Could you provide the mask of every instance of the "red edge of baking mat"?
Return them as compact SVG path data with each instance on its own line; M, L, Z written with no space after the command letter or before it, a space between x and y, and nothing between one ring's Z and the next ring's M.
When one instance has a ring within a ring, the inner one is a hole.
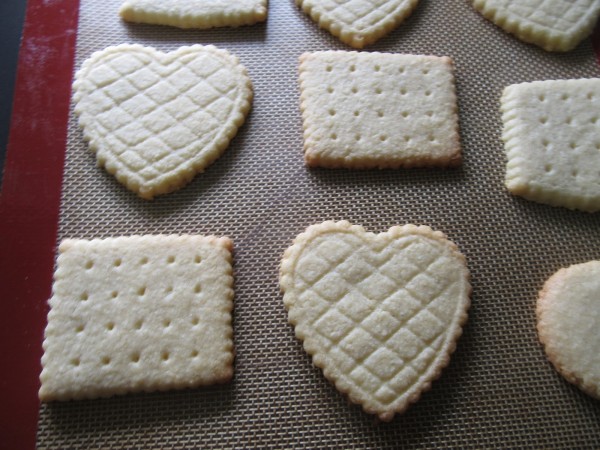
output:
M0 387L0 448L13 449L35 449L39 404L38 398L41 346L50 292L55 251L65 150L71 79L73 68L79 4L79 0L28 0L17 69L11 125L5 163L3 184L0 196L0 285L2 289L0 308L2 323L0 327L1 364Z
M0 448L13 449L35 448L39 406L38 395L42 336L44 330L54 262L67 127L79 5L79 0L29 0L20 52L15 89L13 114L5 164L3 188L0 197L0 286L4 287L0 307L2 322L0 329L0 343L2 350L2 377L0 381ZM600 26L597 27L591 40L600 65Z

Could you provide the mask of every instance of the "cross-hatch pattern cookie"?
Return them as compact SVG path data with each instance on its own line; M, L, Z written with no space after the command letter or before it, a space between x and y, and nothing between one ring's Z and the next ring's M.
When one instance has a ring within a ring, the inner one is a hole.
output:
M121 7L119 13L124 21L163 25L167 25L186 29L190 28L203 29L216 27L249 25L267 20L267 0L238 0L234 1L214 0L126 0Z
M518 84L506 87L501 98L502 119L504 124L502 137L505 145L507 160L505 184L511 193L537 202L591 212L600 211L600 79L581 79L577 80L552 80Z
M40 399L46 401L103 397L133 392L175 389L227 382L233 375L233 336L231 313L233 305L232 242L226 237L187 235L155 235L86 240L64 240L60 246L43 348Z
M373 43L393 30L409 17L418 4L419 0L350 0L346 1L326 0L296 0L297 5L321 27L327 30L346 44L359 49Z
M596 0L473 0L473 6L485 17L506 31L514 35L523 41L537 45L548 51L556 51L565 52L574 48L591 33L600 13L600 2Z
M235 56L213 46L194 45L166 53L138 45L123 44L97 52L84 62L73 83L75 109L84 138L95 153L99 164L131 190L146 199L173 191L188 183L196 174L202 171L223 153L244 122L252 101L252 86L246 70Z
M471 290L465 258L441 232L435 232L429 227L412 225L396 226L381 234L368 233L361 227L342 221L313 225L295 239L293 245L286 250L281 264L280 283L289 320L306 351L328 379L353 402L360 404L366 412L377 415L382 421L388 421L418 400L422 392L426 391L448 363L467 318Z
M461 151L458 128L457 100L455 90L452 59L445 57L335 51L304 53L300 58L299 74L304 135L305 161L310 166L356 168L387 168L437 166L455 166L461 164Z
M600 399L600 298L600 261L591 261L561 269L548 279L540 293L537 304L537 326L539 338L549 359L561 375L591 396Z

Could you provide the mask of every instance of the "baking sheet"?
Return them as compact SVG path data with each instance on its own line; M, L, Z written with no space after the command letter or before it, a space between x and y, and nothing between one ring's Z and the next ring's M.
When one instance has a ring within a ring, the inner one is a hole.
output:
M217 45L237 55L250 72L255 94L252 113L224 155L183 189L150 202L139 199L96 165L94 156L87 150L72 113L70 119L59 236L87 238L150 233L191 233L228 235L235 243L235 378L229 386L41 405L38 436L38 448L387 448L600 447L600 404L563 380L546 360L535 332L535 299L545 279L560 267L600 258L600 215L553 208L510 196L503 186L504 168L499 102L503 86L524 81L599 76L600 71L589 41L567 54L552 54L520 42L481 17L466 1L422 0L411 18L388 36L364 50L452 56L455 62L464 163L458 170L379 170L360 171L308 169L302 160L302 134L297 77L298 56L307 50L350 49L310 20L289 0L270 1L268 22L254 26L196 31L120 22L117 13L121 0L81 1L76 67L94 51L124 42L145 44L166 51L197 43ZM450 365L420 401L390 423L378 423L358 406L350 405L311 363L288 323L278 285L278 264L284 250L308 225L330 219L346 219L377 232L404 223L426 224L447 234L467 256L474 290L469 320Z

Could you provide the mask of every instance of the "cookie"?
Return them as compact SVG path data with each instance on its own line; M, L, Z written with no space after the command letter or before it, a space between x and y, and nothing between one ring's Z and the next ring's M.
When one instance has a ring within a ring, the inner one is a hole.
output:
M469 274L464 257L453 243L443 234L425 226L394 226L384 233L376 234L366 232L362 227L342 221L314 225L298 236L284 254L280 271L280 283L289 320L306 351L328 379L353 402L362 405L363 409L385 421L404 411L426 391L448 363L467 318L470 291Z
M121 7L119 13L123 20L130 22L164 25L187 29L188 28L203 29L216 27L249 25L267 20L267 0L237 0L233 2L226 2L215 0L126 0Z
M300 59L301 110L303 119L305 160L308 165L332 168L388 168L434 166L455 166L461 164L461 151L458 128L457 100L455 90L452 59L445 57L335 51L304 53Z
M535 44L548 51L566 52L574 48L584 39L591 34L600 13L600 3L596 0L536 0L532 1L514 0L473 0L473 7L485 17L509 33L514 35L524 42Z
M396 28L409 17L418 4L418 0L354 0L341 2L332 0L296 0L297 5L321 27L327 30L349 46L360 49L373 43Z
M537 303L537 327L539 338L544 347L547 356L559 373L566 379L591 396L600 399L600 330L600 261L591 261L561 269L548 279L541 290Z
M600 210L600 79L581 79L577 80L557 80L539 81L508 86L504 91L501 100L502 118L504 126L502 135L507 157L505 183L510 193L541 203L592 212Z
M221 156L245 120L252 101L252 85L245 69L236 57L213 46L195 45L164 53L149 47L125 44L94 53L77 72L73 86L75 109L84 138L96 155L98 163L128 188L146 199L177 190Z
M175 389L227 382L233 375L233 348L231 314L233 303L231 241L225 238L184 235L157 235L85 240L64 240L60 246L43 348L40 399L46 401L104 397L133 392Z

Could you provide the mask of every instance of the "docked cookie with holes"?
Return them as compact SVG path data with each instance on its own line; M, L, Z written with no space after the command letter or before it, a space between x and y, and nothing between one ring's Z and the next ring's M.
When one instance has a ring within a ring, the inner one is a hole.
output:
M166 25L187 29L189 28L202 29L228 26L235 27L243 25L249 25L265 21L267 16L267 0L238 0L230 2L225 2L217 0L126 0L121 7L119 13L123 20L130 22Z
M304 53L300 58L299 76L304 137L305 162L310 166L365 169L372 168L446 167L459 165L461 161L457 103L452 60L448 57L336 51Z
M327 30L349 46L360 49L373 43L396 28L410 16L420 0L355 0L339 2L332 0L296 0L297 5L321 27Z
M548 51L558 51L563 52L571 50L592 33L595 24L600 14L600 3L596 0L536 0L532 1L514 0L472 0L474 8L485 17L509 33L514 35L523 41L537 45Z
M252 101L252 86L246 70L234 55L213 46L194 45L166 53L138 45L123 44L97 52L85 61L77 73L73 84L75 109L84 138L96 155L98 163L128 188L146 200L179 189L221 156L244 122Z
M289 320L306 351L328 379L353 402L361 405L366 412L377 415L382 421L388 421L418 400L449 362L467 317L471 288L465 258L445 235L428 227L411 225L395 226L380 234L366 232L362 227L343 221L314 225L298 236L284 254L280 271L280 283Z
M155 235L86 240L74 239L64 240L60 246L43 348L40 399L46 401L104 397L132 392L176 389L228 382L233 374L233 336L231 314L233 305L232 242L226 237L187 235Z
M501 98L502 119L504 126L502 135L507 157L505 184L511 193L541 203L592 212L600 210L600 79L580 79L576 80L551 80L517 84L506 87Z

